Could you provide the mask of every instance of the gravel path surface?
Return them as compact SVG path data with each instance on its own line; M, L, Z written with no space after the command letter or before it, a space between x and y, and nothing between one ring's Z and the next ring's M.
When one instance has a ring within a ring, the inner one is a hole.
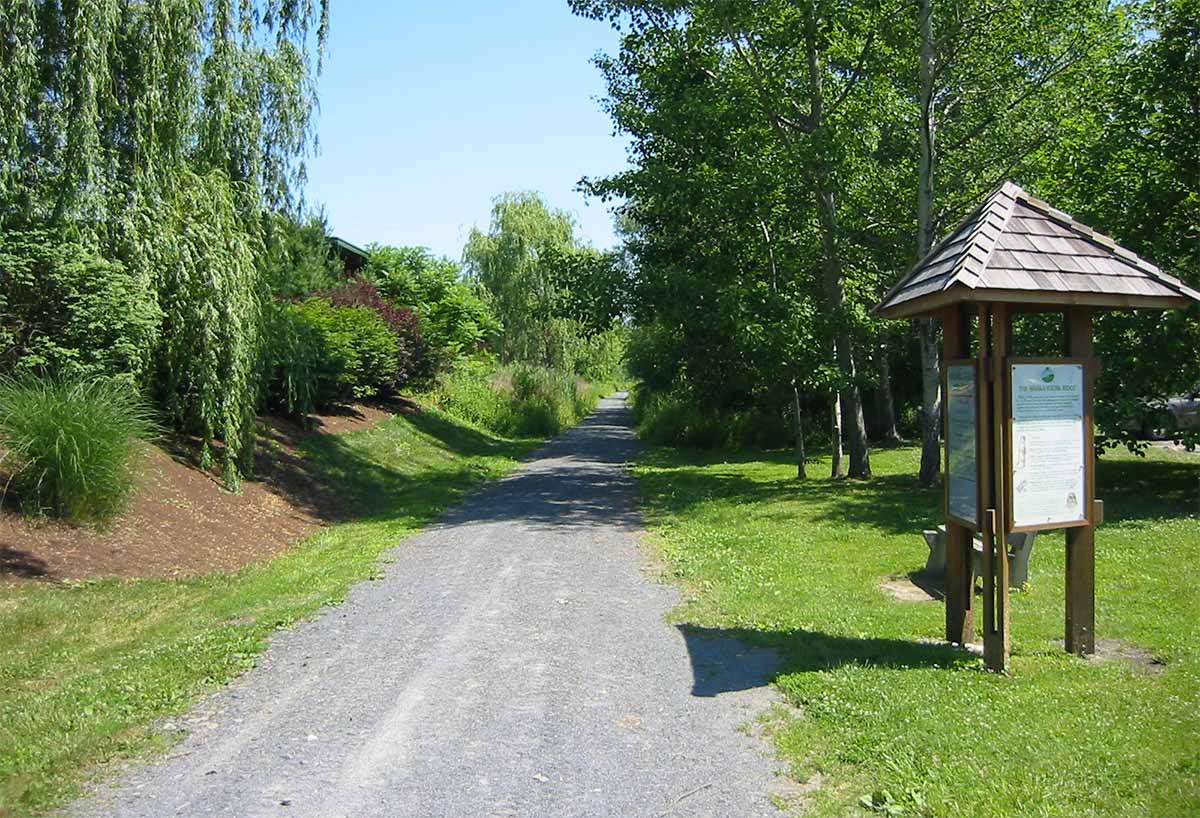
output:
M677 592L648 576L639 549L634 484L624 465L637 451L625 402L615 397L579 426L548 444L521 470L475 495L432 527L398 546L383 579L358 585L343 605L276 637L257 668L203 702L181 723L191 731L165 760L138 769L71 808L75 816L195 816L327 818L423 818L613 816L742 818L780 815L767 796L777 781L768 743L742 730L775 698L765 685L776 662L772 654L703 632L666 625L663 615L678 602Z

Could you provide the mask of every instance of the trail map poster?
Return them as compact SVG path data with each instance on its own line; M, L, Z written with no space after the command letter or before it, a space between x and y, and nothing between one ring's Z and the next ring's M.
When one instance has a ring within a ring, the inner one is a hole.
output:
M1084 369L1080 363L1020 363L1011 365L1012 403L1012 483L1012 518L1014 527L1041 526L1076 523L1086 519L1084 407Z
M975 362L948 364L947 372L947 513L962 522L978 526L977 421L977 366Z

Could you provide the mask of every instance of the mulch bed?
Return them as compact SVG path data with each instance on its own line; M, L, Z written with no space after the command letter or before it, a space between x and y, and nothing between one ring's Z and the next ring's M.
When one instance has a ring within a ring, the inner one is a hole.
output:
M0 583L77 581L96 578L177 578L216 571L229 571L276 556L339 516L339 505L331 490L312 477L297 447L303 436L314 434L343 434L369 427L402 412L416 411L413 404L401 401L384 404L343 407L328 415L310 416L304 424L278 417L260 417L262 432L256 454L255 480L243 482L241 494L228 493L217 474L199 469L197 442L184 438L170 439L163 447L145 446L141 485L126 512L102 531L47 519L30 518L11 508L0 509Z

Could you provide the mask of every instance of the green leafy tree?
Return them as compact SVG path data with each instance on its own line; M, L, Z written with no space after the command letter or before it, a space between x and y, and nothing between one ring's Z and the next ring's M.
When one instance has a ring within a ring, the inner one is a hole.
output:
M204 176L192 175L164 209L155 215L155 222L165 228L159 238L147 241L140 261L150 269L159 271L158 294L163 320L155 383L156 396L179 428L198 434L204 443L202 462L208 462L210 440L218 438L225 442L225 474L236 486L237 476L252 466L254 419L260 393L256 380L261 328L262 294L256 259L260 249L256 233L248 229L237 206L235 189L220 170Z
M1165 0L1125 5L1134 26L1126 48L1097 75L1102 88L1085 99L1089 104L1070 120L1061 148L1038 181L1038 186L1052 201L1194 287L1200 285L1200 3L1195 0ZM1195 387L1200 381L1200 310L1194 307L1186 311L1114 313L1101 316L1096 326L1097 348L1105 363L1097 385L1097 420L1106 442L1123 442L1137 449L1136 436L1145 428L1171 428L1171 417L1163 411L1164 399Z
M553 283L556 300L554 311L556 315L573 320L582 326L587 334L592 335L608 331L624 315L627 306L630 271L629 261L625 255L617 252L604 252L585 246L566 249L548 248L542 252L539 262Z
M131 273L121 263L107 261L79 242L64 235L43 230L17 230L0 233L0 367L20 377L44 375L71 382L100 375L119 377L140 388L145 388L151 377L162 318L155 294L145 278Z
M374 282L384 296L399 305L413 308L420 319L425 340L435 350L442 366L462 354L495 342L502 327L478 287L463 278L459 265L448 259L436 257L425 247L394 247L373 245L369 248L370 260L364 272L367 278Z
M505 328L498 347L502 360L534 362L553 367L570 368L564 354L574 329L564 325L560 307L562 300L558 278L550 262L578 249L579 243L574 234L574 221L567 212L549 207L537 193L504 193L495 200L488 232L471 229L464 252L466 274L485 288L496 316Z
M895 427L891 370L908 342L869 313L882 292L961 214L1004 177L1036 178L1054 155L1127 32L1119 10L1095 0L1062 3L878 2L647 2L643 0L575 0L576 12L611 21L624 35L619 54L598 59L608 81L610 114L632 140L633 170L589 185L598 196L625 197L635 231L630 247L637 261L633 300L640 320L667 323L654 337L674 339L680 377L697 384L706 361L719 373L739 373L713 385L707 398L732 406L741 396L778 401L786 390L763 383L820 382L837 393L843 431L834 432L835 464L843 434L850 449L850 474L869 473L860 388L876 391L880 433L889 437ZM936 322L918 325L922 365L901 387L923 382L923 479L938 479L939 390ZM755 284L798 311L816 305L798 363L781 365L777 350L791 348L796 330L755 291ZM750 349L757 349L763 366L748 365Z
M868 106L871 87L860 83L854 67L876 17L859 15L837 25L826 6L771 4L573 3L578 12L611 18L624 33L620 54L599 60L609 84L610 110L618 126L634 138L634 171L590 185L595 194L627 197L639 235L631 247L638 264L633 300L642 304L640 320L668 320L682 340L680 376L721 405L765 399L789 407L795 402L791 384L811 382L811 355L794 362L780 360L797 325L787 320L788 303L815 300L820 306L806 347L836 364L823 370L836 375L828 386L837 394L850 445L850 474L863 477L870 473L858 362L868 328L864 280L870 260L855 238L857 224L840 209L855 180L869 175L870 147L880 131L850 117Z
M265 212L262 219L263 250L259 257L259 265L263 279L273 294L284 299L303 296L333 287L344 271L331 249L327 224L323 216L316 216L300 219L283 212Z
M909 95L915 102L912 132L917 136L915 259L923 257L953 220L972 208L986 193L1009 177L1036 176L1084 103L1099 90L1098 78L1116 53L1127 30L1120 17L1105 0L1067 0L1051 4L1019 0L997 6L984 0L919 0L916 11L916 68L900 69L918 81ZM922 387L922 456L919 479L926 486L940 479L940 381L938 347L939 326L935 318L914 321L921 357ZM911 65L912 52L905 52L900 59Z

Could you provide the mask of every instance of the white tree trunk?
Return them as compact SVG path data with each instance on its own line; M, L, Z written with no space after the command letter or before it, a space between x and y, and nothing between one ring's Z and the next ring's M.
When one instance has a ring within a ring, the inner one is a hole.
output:
M842 429L842 408L841 393L834 393L831 397L830 415L831 419L831 477L835 479L845 478L846 474L843 462Z
M933 0L918 0L918 22L921 41L920 54L920 118L917 251L918 259L923 258L932 246L935 228L933 207L936 169L936 120L934 74ZM941 449L939 437L941 404L941 389L938 350L938 328L935 319L916 320L922 377L922 453L918 481L924 485L933 485L939 479Z

